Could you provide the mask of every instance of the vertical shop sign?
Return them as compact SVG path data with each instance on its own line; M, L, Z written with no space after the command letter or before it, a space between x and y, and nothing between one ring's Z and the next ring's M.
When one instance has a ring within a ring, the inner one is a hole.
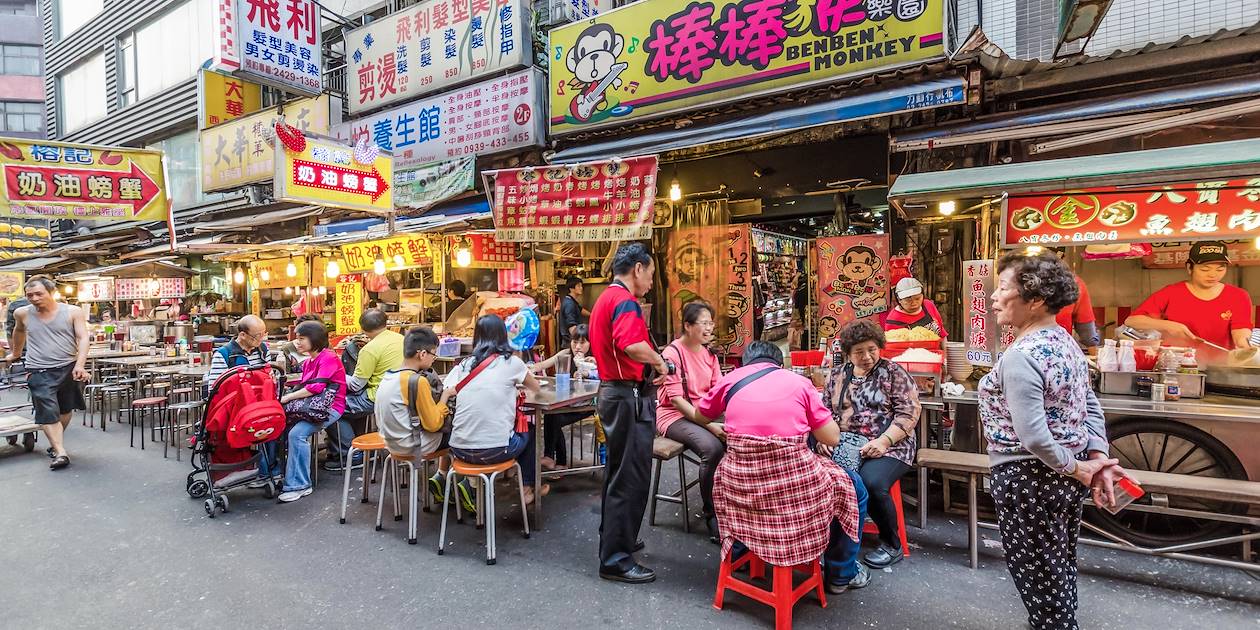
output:
M199 73L199 129L203 129L249 115L261 109L261 87L258 83L208 70L203 68Z
M235 41L240 73L254 78L260 82L293 92L317 96L322 90L322 49L319 6L315 0L238 0L235 7L236 29L231 35Z
M387 16L346 34L348 107L352 114L373 109L389 103L413 99L490 73L526 65L532 56L526 5L522 0L427 0Z
M819 283L819 338L835 341L836 334L848 322L875 316L888 309L889 278L889 240L887 236L867 235L857 235L817 239Z
M714 306L716 317L714 351L724 355L738 355L753 339L752 252L749 226L708 225L693 227L679 227L671 231L665 267L669 284L670 310L674 331L682 330L681 309L687 303L700 300Z
M483 172L487 182L486 188L492 210L497 240L514 242L543 241L549 242L639 240L651 237L657 173L657 156L646 156L576 164Z
M339 335L353 334L361 332L358 321L363 309L363 274L343 274L337 278L335 293L336 298L335 303L336 312L335 319L335 332Z
M996 359L998 344L998 335L996 319L990 312L990 296L993 292L995 279L995 260L969 260L964 262L963 270L966 310L965 339L968 362L976 366L992 366Z

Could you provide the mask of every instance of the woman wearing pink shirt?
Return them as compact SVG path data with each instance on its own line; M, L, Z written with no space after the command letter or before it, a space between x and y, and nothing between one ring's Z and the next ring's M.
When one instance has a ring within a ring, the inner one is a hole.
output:
M707 346L713 339L714 321L712 308L704 302L692 301L682 308L683 334L662 352L662 356L674 362L677 367L675 374L667 376L663 385L658 389L657 430L659 434L683 444L701 458L700 483L705 520L712 542L717 542L716 521L713 514L712 491L715 471L725 451L723 428L699 412L695 406L722 376L716 355Z

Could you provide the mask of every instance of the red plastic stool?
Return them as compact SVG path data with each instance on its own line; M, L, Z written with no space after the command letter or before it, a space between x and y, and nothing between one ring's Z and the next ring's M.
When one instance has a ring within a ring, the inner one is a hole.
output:
M775 608L776 630L789 630L792 626L792 612L795 604L812 590L816 590L821 608L827 606L821 569L821 558L807 565L788 567L775 566L772 580L773 590L768 591L737 577L733 574L745 565L749 566L750 579L764 577L766 563L749 550L738 560L732 563L728 555L722 560L713 607L721 611L725 592L728 589ZM797 570L810 574L800 585L794 585L793 573Z
M898 532L903 553L907 557L911 555L907 541L906 530L902 499L900 489L900 479L890 487L890 496L894 504L896 513ZM874 522L868 520L863 527L862 534L878 534L878 528Z

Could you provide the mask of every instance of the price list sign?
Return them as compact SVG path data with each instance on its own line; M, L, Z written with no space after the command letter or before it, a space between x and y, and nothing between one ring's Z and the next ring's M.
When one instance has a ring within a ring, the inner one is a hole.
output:
M496 231L495 239L507 242L544 241L551 242L638 240L650 238L657 179L657 156L646 156L575 164L485 172Z

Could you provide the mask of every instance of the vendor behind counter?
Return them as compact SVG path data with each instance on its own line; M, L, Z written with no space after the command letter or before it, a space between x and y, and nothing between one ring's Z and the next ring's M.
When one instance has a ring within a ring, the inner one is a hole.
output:
M1217 241L1196 242L1191 248L1186 266L1188 279L1164 287L1150 296L1126 319L1125 324L1139 330L1157 330L1169 343L1194 346L1206 357L1218 356L1222 353L1203 346L1202 340L1227 348L1245 348L1251 345L1254 307L1250 296L1241 288L1221 282L1231 263L1224 243Z

